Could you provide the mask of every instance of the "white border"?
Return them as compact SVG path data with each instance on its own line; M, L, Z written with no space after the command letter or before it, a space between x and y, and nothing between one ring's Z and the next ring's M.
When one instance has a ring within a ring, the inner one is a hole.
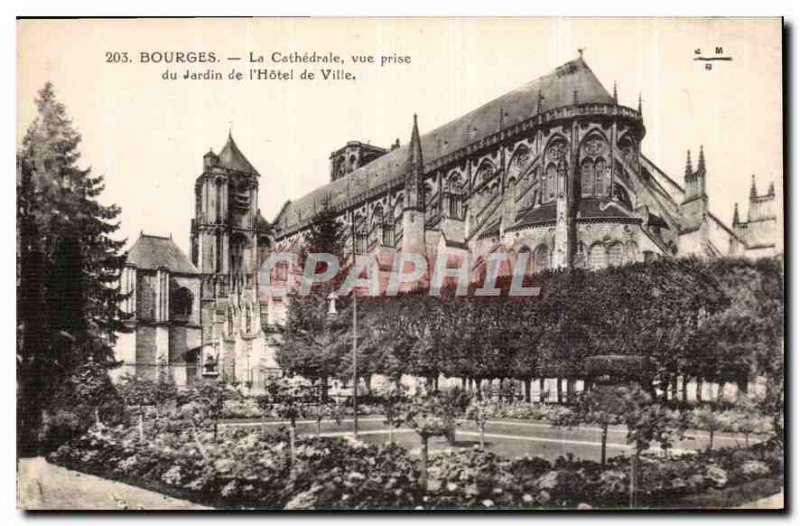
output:
M143 0L121 3L98 0L61 0L33 1L11 0L0 5L0 80L0 97L6 109L0 128L0 156L4 185L0 200L3 213L0 220L2 250L0 254L1 297L0 340L5 355L2 376L5 432L2 436L2 452L0 499L3 525L32 519L16 511L16 474L14 425L15 387L15 369L12 363L15 346L15 256L15 190L11 183L14 179L16 99L16 16L360 16L784 16L793 36L785 45L792 48L797 38L798 2L790 0L726 1L671 0L667 2L637 2L618 0L561 0L546 2L516 2L509 0L439 2L431 0L396 0L390 3L365 0L279 0L258 4L242 0L196 0L192 2L167 2L163 0ZM303 516L247 515L200 515L161 516L146 515L124 518L137 523L166 524L181 521L226 519L275 522L317 520L340 523L355 520L391 522L408 520L430 523L480 521L491 518L485 514L440 516L376 515L359 516L347 515ZM500 515L489 520L556 520L577 524L590 516L520 516ZM797 244L800 230L795 228L795 214L789 209L787 224L792 242L787 244L788 273L794 274L795 266L788 256L789 247ZM645 519L678 520L716 518L727 520L753 520L753 516L695 517L664 513ZM788 183L794 174L786 173L785 177L791 193L788 203L798 203L799 184ZM591 516L601 521L642 520L644 516ZM792 102L794 92L783 101L795 124L799 115ZM68 520L105 522L113 517L82 515ZM790 60L788 75L797 69L797 54L790 49L783 49ZM798 407L800 388L790 389L791 399L786 408ZM798 135L793 134L786 150L788 154L798 151ZM38 523L52 523L68 517L48 516L33 519ZM787 355L792 356L793 334L787 333ZM794 356L789 378L796 378L798 358ZM796 310L787 326L797 328L800 324ZM791 417L788 436L793 437L794 421ZM792 439L792 458L797 458L796 445Z

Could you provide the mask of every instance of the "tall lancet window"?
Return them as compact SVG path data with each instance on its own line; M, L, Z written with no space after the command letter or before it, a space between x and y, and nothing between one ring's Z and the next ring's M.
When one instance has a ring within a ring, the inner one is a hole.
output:
M452 172L448 178L445 184L444 201L445 199L445 210L448 217L458 219L463 219L463 184L459 175L457 172Z
M546 197L548 201L555 199L556 195L556 168L555 164L551 163L547 168L546 173Z
M591 197L594 193L594 167L592 161L589 159L584 159L581 165L581 197Z
M597 196L602 197L608 196L610 184L609 177L610 174L607 173L605 160L602 157L596 160L594 167L595 175L595 191Z

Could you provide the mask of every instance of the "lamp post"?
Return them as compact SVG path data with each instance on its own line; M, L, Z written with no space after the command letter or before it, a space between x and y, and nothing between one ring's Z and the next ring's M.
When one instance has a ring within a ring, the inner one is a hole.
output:
M352 253L353 268L350 270L353 277L353 283L352 292L353 296L352 315L352 370L353 392L353 409L354 437L358 437L358 397L357 388L358 384L357 365L357 294L356 285L358 276L353 274L356 269L357 250L356 243L355 213L353 213L351 224L351 231Z

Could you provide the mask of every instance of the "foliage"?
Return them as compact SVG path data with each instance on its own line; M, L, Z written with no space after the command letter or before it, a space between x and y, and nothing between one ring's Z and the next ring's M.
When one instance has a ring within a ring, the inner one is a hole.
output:
M215 443L206 430L200 433L206 451L202 454L191 432L178 414L148 422L148 441L140 441L135 427L95 425L85 435L64 445L48 457L50 462L111 479L120 480L217 507L228 508L315 509L450 509L591 508L617 508L626 505L630 473L630 457L614 457L605 465L564 456L551 463L535 456L507 459L478 448L444 451L434 455L428 469L421 473L413 456L397 445L380 446L333 438L298 438L295 462L289 463L286 453L288 436L282 432L236 429L224 430ZM664 506L683 498L781 475L784 468L782 447L775 441L749 447L728 448L671 457L642 455L640 470L640 504L644 506ZM423 472L430 480L427 491L419 489Z
M37 116L28 128L17 155L17 216L19 236L18 253L17 355L18 391L18 443L23 450L35 445L42 411L58 393L62 395L64 383L91 358L97 364L105 368L114 366L113 347L118 333L127 331L119 304L125 297L119 291L119 278L125 259L122 249L124 242L111 237L118 229L119 206L101 204L99 200L104 188L102 176L93 177L89 169L80 169L80 135L74 128L63 105L56 100L52 85L48 83L40 91L36 100Z

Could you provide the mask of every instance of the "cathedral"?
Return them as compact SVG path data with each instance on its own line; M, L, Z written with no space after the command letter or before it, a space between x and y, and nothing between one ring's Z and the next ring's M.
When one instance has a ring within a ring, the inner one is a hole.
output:
M706 159L702 147L687 156L681 183L658 168L639 149L645 132L640 100L636 109L619 104L616 87L609 94L581 57L459 118L421 135L415 114L409 142L382 148L352 140L330 155L330 182L295 200L285 203L271 224L261 217L257 204L260 175L230 138L218 155L209 151L203 158L203 171L195 183L196 214L191 223L191 261L167 238L142 235L131 250L122 289L134 292L125 307L133 316L134 333L123 335L121 358L138 372L155 375L166 369L176 382L188 384L201 376L221 376L227 380L252 383L277 370L271 349L272 330L286 317L286 299L258 293L259 267L271 252L298 252L322 202L334 209L345 228L347 250L375 256L382 274L390 272L397 252L416 253L430 261L445 254L454 267L470 255L472 276L480 276L488 254L503 253L513 262L524 253L529 272L568 267L594 269L663 257L766 257L781 254L774 188L759 196L753 181L746 220L741 221L737 204L730 227L709 211ZM285 268L276 267L271 274L273 283L289 279Z

